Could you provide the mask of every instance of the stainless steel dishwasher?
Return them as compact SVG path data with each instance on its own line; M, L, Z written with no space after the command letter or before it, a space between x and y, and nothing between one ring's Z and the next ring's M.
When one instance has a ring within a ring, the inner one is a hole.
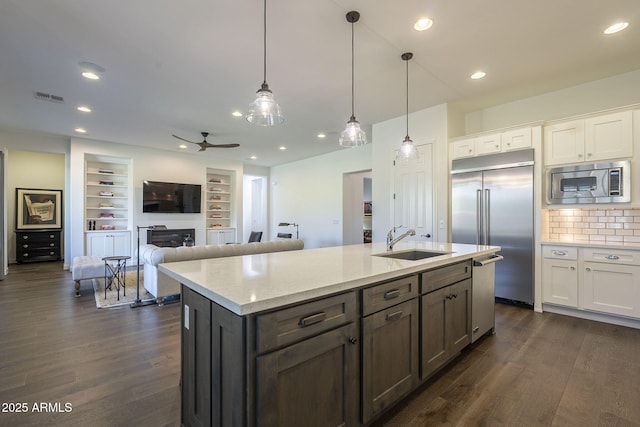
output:
M472 342L474 342L479 338L488 333L494 334L495 324L495 263L505 258L500 255L493 254L482 257L473 259L472 280Z

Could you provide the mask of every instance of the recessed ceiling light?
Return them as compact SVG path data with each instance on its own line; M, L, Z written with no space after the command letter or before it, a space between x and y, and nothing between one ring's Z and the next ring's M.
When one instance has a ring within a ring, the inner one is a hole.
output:
M77 133L83 134L87 133L87 130L83 128L79 127L77 128L76 128L73 130Z
M185 149L187 148L186 144L180 144L179 147L181 149Z
M618 22L606 28L603 33L607 35L614 34L623 30L627 28L629 24L628 22Z
M106 70L104 68L96 64L89 62L84 61L79 63L82 71L81 72L82 76L88 79L95 80L100 79L100 73L102 73Z
M424 31L430 28L433 24L433 20L427 17L423 17L418 20L414 25L414 29L417 31Z
M256 160L258 157L254 155L252 155L251 157L250 155L250 160Z
M486 75L487 74L483 71L475 71L470 77L470 78L475 80L484 78Z
M281 146L278 148L282 151L284 151L288 148L285 146Z
M322 132L317 134L317 138L324 139L322 138L326 138L327 135L324 133Z
M77 107L77 110L86 113L88 113L92 111L90 107L83 105Z
M237 110L232 112L232 116L237 117L242 117L243 115L243 113L239 111L238 112Z

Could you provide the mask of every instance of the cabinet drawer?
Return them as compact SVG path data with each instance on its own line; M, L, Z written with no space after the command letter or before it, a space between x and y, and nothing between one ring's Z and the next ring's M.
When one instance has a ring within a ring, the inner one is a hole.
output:
M422 284L421 293L426 293L471 277L471 260L466 261L427 271L421 274L421 282Z
M419 295L418 284L419 280L417 275L411 276L373 286L362 291L363 316L367 315L397 304L415 297Z
M554 246L543 246L542 251L544 258L561 259L573 260L577 260L577 255L578 251L576 247Z
M269 313L256 316L256 344L258 353L262 353L282 346L287 345L355 320L357 312L355 291L316 301Z
M600 248L583 248L583 260L586 261L616 264L640 265L640 251L630 251L614 249Z

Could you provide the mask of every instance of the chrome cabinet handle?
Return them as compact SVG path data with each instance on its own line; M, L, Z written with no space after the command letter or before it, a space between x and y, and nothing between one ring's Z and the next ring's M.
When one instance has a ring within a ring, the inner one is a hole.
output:
M607 255L605 258L609 260L618 260L619 258L619 256L615 255Z
M561 251L555 250L551 253L554 255L559 256L566 256L567 254L567 252L565 251Z

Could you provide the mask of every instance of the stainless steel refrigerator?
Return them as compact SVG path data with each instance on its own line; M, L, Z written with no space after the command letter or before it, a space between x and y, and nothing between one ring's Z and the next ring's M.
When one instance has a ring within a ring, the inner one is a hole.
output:
M533 305L534 301L533 283L534 257L534 219L533 150L523 150L498 154L453 160L451 173L452 242L459 243L502 246L499 254L504 256L504 260L496 263L495 276L495 297L513 302Z

